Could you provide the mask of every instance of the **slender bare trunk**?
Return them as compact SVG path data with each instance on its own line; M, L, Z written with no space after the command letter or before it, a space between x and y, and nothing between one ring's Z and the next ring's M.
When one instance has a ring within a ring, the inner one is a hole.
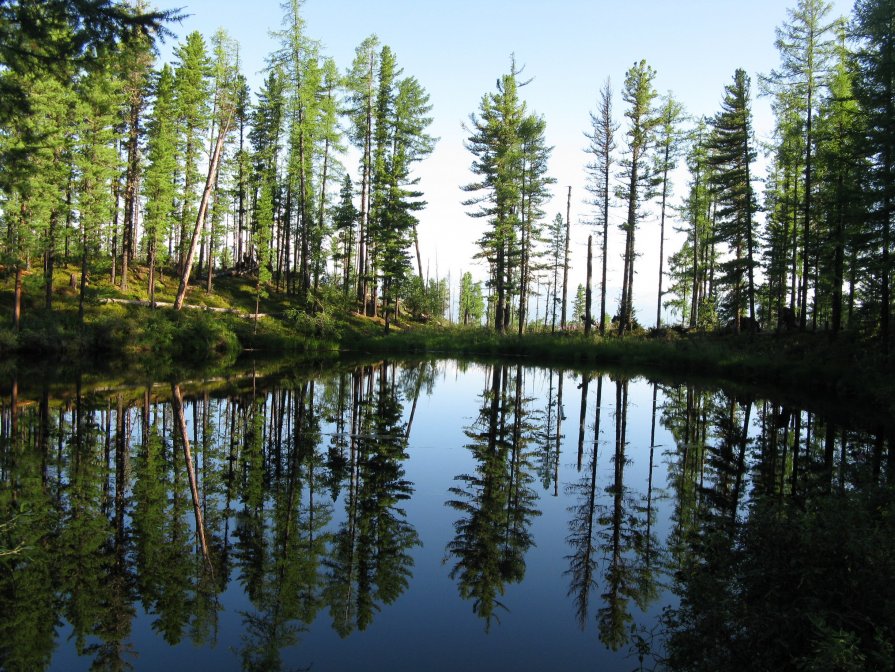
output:
M226 136L229 129L231 115L225 124L221 126L217 141L209 164L207 177L200 204L199 210L188 250L184 261L178 290L174 303L174 309L179 311L182 307L184 302L192 266L192 262L201 229L208 207L212 186L216 178L218 167Z
M588 235L588 239L586 277L585 298L585 323L584 332L586 337L590 337L592 329L593 322L591 313L592 309L592 293L591 289L592 277L592 236Z
M571 188L569 185L567 195L566 231L565 240L564 267L563 280L563 289L561 311L561 330L564 330L566 326L567 304L568 275L569 269L570 222Z

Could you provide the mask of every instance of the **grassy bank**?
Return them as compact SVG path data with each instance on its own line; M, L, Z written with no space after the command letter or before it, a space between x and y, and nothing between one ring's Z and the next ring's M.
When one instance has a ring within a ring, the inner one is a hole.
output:
M580 333L546 334L500 337L486 330L421 328L386 336L374 336L363 341L363 346L372 352L393 353L421 353L479 357L524 357L529 363L558 364L572 368L621 370L665 378L679 379L696 377L746 388L761 388L796 398L824 398L827 405L863 403L874 417L895 417L895 387L891 365L886 364L873 341L842 333L834 340L825 333L735 335L695 334L683 336L670 332L659 337L643 334L626 337L586 338Z
M644 334L626 337L588 338L575 332L499 336L486 329L396 322L391 334L384 335L381 321L331 309L309 317L275 292L260 305L261 318L254 320L255 294L249 279L220 278L211 294L194 287L187 298L191 308L180 311L137 304L147 299L138 268L126 293L102 280L91 286L82 322L79 318L77 292L66 282L73 270L62 268L57 276L53 310L43 309L42 278L27 277L22 320L18 333L8 325L0 329L0 355L16 355L25 362L60 361L79 363L89 369L98 361L104 366L159 370L197 368L224 371L246 351L272 357L336 358L342 353L400 356L441 356L487 358L524 357L528 363L554 364L583 369L614 368L659 376L711 378L716 381L771 388L792 393L871 405L879 415L895 417L895 387L891 370L872 342L847 333L834 340L824 333L738 335L695 334L682 336L670 330L659 336ZM0 307L11 316L11 289L6 282L0 295ZM161 285L157 301L173 301L173 283Z

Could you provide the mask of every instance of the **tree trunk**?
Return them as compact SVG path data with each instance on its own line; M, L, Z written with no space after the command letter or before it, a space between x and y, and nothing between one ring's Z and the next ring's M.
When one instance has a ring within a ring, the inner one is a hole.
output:
M83 233L82 244L81 269L78 314L79 323L83 325L84 311L84 304L86 291L87 277L87 252L88 238L86 228Z
M187 290L192 263L201 229L208 206L212 186L216 178L219 163L230 122L228 117L227 123L221 126L218 138L216 142L213 154L209 163L207 179L200 203L199 210L188 250L184 260L178 291L174 303L174 309L178 311L182 308Z
M58 212L54 210L50 215L47 248L45 262L45 308L52 311L53 278L55 255L55 239L58 220Z
M590 337L592 329L592 293L591 289L592 275L592 236L588 235L588 240L585 297L585 325L584 329L585 337Z
M366 314L367 278L367 257L366 240L368 225L368 199L370 191L370 185L372 130L372 105L373 95L372 91L374 74L373 69L373 59L370 60L369 85L366 112L366 125L364 139L360 209L360 221L358 245L358 301L362 311Z
M566 231L565 242L564 267L563 280L563 289L561 311L561 330L564 330L566 326L567 302L567 294L569 263L570 227L571 186L569 185L567 195Z
M148 295L150 306L151 308L155 308L155 276L156 254L156 240L151 240L149 244L149 256L148 263L149 267L148 272Z
M809 263L810 255L810 229L812 186L812 167L811 163L812 155L812 83L809 78L806 133L805 195L803 241L802 278L802 284L799 302L800 306L800 330L805 331L807 324L808 290L808 280L810 273Z
M111 253L111 283L114 287L117 282L117 268L119 212L120 190L119 181L116 177L113 181L114 212L112 224Z
M20 329L21 308L22 290L22 272L21 265L17 260L15 268L15 282L14 295L13 318L13 327L17 333Z
M172 390L175 414L177 419L179 432L182 444L194 509L196 532L199 541L201 552L209 570L212 568L204 526L201 504L199 496L195 471L193 466L187 427L183 405L183 398L179 385L172 383Z
M668 181L668 167L670 155L670 145L666 145L665 150L662 194L660 212L660 233L659 264L657 300L656 329L661 328L661 314L663 290L662 290L664 267L664 240L665 218Z
M421 281L423 280L423 270L421 260L420 248L419 243L417 229L417 223L415 220L413 223L413 234L415 250L418 268L418 276Z
M692 284L691 307L689 322L690 328L695 328L697 324L698 314L698 301L699 287L698 283L699 269L699 258L698 256L700 243L699 236L699 221L700 217L699 192L701 185L701 165L697 160L697 166L694 184L693 233L693 264L692 271L693 277Z

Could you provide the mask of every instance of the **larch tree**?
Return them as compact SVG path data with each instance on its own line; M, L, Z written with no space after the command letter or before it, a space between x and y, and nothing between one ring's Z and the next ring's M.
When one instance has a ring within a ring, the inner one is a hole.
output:
M23 97L31 114L14 117L0 136L0 157L3 169L0 173L0 180L6 199L3 206L3 215L7 228L2 262L14 266L16 278L14 306L14 323L18 325L21 309L22 272L38 259L42 262L46 310L52 309L53 295L53 276L57 255L61 251L66 221L70 219L72 209L69 197L73 175L71 163L74 141L73 133L75 96L71 86L62 83L56 78L35 76L14 85ZM1 75L9 79L15 74L7 71Z
M484 95L481 100L478 114L471 114L467 130L470 134L465 145L474 157L471 170L480 179L463 186L463 190L474 195L463 202L470 209L469 215L488 219L488 227L479 242L480 256L487 260L490 270L489 286L493 294L494 308L494 329L503 335L509 329L511 314L511 297L515 281L515 271L521 190L520 178L522 146L519 129L526 116L526 104L519 98L517 77L520 73L513 58L510 71L499 78L496 91Z
M75 140L75 112L77 96L70 84L63 84L52 78L40 78L34 80L27 89L28 100L32 113L24 121L19 140L23 143L13 151L22 153L17 157L28 164L19 175L24 178L21 194L25 198L22 207L28 225L39 239L44 271L45 308L52 309L54 278L57 256L64 248L63 240L67 233L64 229L71 218L73 210L70 196L74 170L72 164Z
M203 230L214 186L216 182L222 154L228 137L233 129L238 98L238 81L235 55L236 51L235 44L224 33L218 41L219 47L213 72L215 82L214 87L212 123L217 135L209 156L206 176L189 242L185 248L178 289L174 302L174 310L182 309L189 282L194 257L199 238Z
M796 8L787 10L788 20L776 30L776 43L781 59L780 68L771 72L764 82L769 90L782 90L790 94L785 98L795 106L796 115L802 120L804 167L802 213L802 281L798 302L800 326L803 330L807 325L808 292L815 246L811 235L816 215L812 202L816 187L813 178L815 141L814 132L814 118L821 99L818 91L824 86L835 44L833 30L835 23L827 17L833 9L830 0L798 0Z
M368 274L367 230L369 210L370 184L372 175L373 129L374 107L377 87L376 80L379 67L379 39L372 34L357 47L352 65L345 77L347 93L347 114L349 121L349 137L352 143L360 152L360 194L357 243L358 249L356 257L357 269L357 298L360 309L364 310L367 302Z
M606 307L608 256L609 212L611 195L610 182L612 174L613 154L616 148L615 135L619 127L613 118L611 81L608 77L600 91L597 111L590 113L591 129L585 134L589 142L585 150L590 157L586 165L587 177L587 190L592 196L590 203L595 209L595 224L601 237L602 270L601 277L600 308L600 335L606 335Z
M557 213L552 221L548 224L547 236L549 260L549 265L552 272L552 281L547 294L547 312L545 318L546 325L546 317L550 317L551 332L555 331L557 306L561 302L558 291L560 269L563 267L566 241L566 225L561 213ZM550 288L552 288L552 300L550 294Z
M181 209L177 234L177 271L182 274L189 243L189 234L196 218L197 189L201 179L199 164L210 120L211 93L209 79L211 63L207 53L204 39L200 33L192 32L187 36L186 41L176 48L174 54L176 61L174 67L176 117L179 123L178 150L181 165L182 185L179 201ZM169 252L172 245L169 238Z
M484 301L480 282L473 282L472 274L466 271L461 278L458 313L458 320L463 326L476 325L480 325L484 312Z
M655 107L656 92L653 83L656 71L642 59L627 71L621 98L628 106L624 114L628 121L625 133L626 145L621 164L620 182L617 197L626 204L626 216L622 228L625 234L625 246L623 256L622 288L618 313L619 321L618 331L621 336L631 329L633 324L633 297L634 263L636 258L635 237L639 223L644 217L644 206L655 194L656 183L652 157L655 146L655 133L659 120Z
M317 148L315 164L318 188L316 221L311 242L313 288L317 288L326 263L324 252L324 237L332 231L327 228L326 212L328 203L331 199L331 184L337 184L339 176L345 171L340 159L346 150L340 125L340 108L341 102L339 96L343 81L334 60L330 58L324 58L322 62L321 81L318 97L318 116L316 144Z
M143 140L144 130L142 126L154 57L152 41L148 35L138 35L124 44L119 57L124 101L122 108L125 139L125 170L123 208L123 224L121 232L121 288L126 290L128 286L128 267L135 254L139 205L139 188L141 165L141 144ZM138 6L140 11L145 10L142 0ZM115 267L115 259L113 258L113 275ZM113 249L113 257L117 251Z
M229 207L229 196L231 191L226 182L229 177L230 161L225 160L230 153L234 133L239 129L240 115L244 115L245 80L239 69L239 44L222 29L218 29L212 38L212 50L213 112L212 129L218 131L218 137L211 146L210 160L217 162L217 168L212 180L210 196L212 200L206 220L202 225L203 235L203 248L207 246L206 292L211 293L215 257L225 232L222 224ZM199 267L202 268L203 252L200 251ZM217 148L218 141L222 145Z
M258 93L257 102L252 111L249 137L252 147L251 201L253 205L251 233L252 238L249 255L252 262L259 265L268 258L268 247L272 244L274 217L279 208L280 194L279 178L280 168L278 160L283 143L282 130L285 111L284 84L281 68L274 66L268 73ZM254 239L264 228L263 245Z
M530 291L537 265L536 261L537 247L543 236L541 222L544 216L543 206L550 197L549 187L557 181L547 174L552 147L546 146L546 120L541 116L530 114L523 119L519 129L519 136L521 144L520 189L521 200L519 210L520 216L518 306L518 334L523 335L528 319L528 307Z
M113 202L112 197L112 183L116 179L120 168L119 159L115 144L117 137L116 127L122 102L121 80L110 70L95 69L78 81L75 119L76 139L73 154L73 161L77 176L77 206L80 229L81 268L79 290L79 320L83 323L85 295L88 279L88 266L92 256L97 257L101 246L100 240L103 225L112 219Z
M824 215L818 220L820 242L817 275L814 318L827 320L834 335L843 328L844 287L847 277L854 277L857 269L853 268L863 222L863 199L861 179L871 171L860 151L860 139L863 134L860 109L854 93L852 58L846 43L846 28L843 20L837 28L839 38L828 82L828 91L820 105L817 127L817 165L819 210Z
M757 208L755 195L752 185L751 166L755 158L754 141L752 135L750 81L744 70L737 69L732 83L726 86L720 112L712 120L709 142L710 159L715 175L715 186L719 206L715 235L718 241L727 245L730 257L719 265L723 275L719 280L728 292L725 304L729 318L734 320L736 332L740 330L742 314L746 308L753 325L756 319L755 304L756 287L754 273L757 263L757 253L754 232L754 214Z
M685 114L683 105L674 99L669 91L661 100L658 110L659 121L657 128L655 173L661 181L660 198L659 259L656 323L656 329L660 328L663 297L665 222L668 200L672 194L672 187L669 173L676 169L684 135L682 126Z
M233 195L236 205L236 211L234 221L235 229L233 233L233 248L232 257L236 268L242 268L244 263L245 247L245 233L248 227L247 216L250 200L250 188L252 171L251 166L251 154L247 141L248 128L251 121L251 111L250 90L244 75L240 74L237 86L237 95L235 115L235 125L237 136L237 147L232 159L233 165L231 169L234 174Z
M165 63L156 79L154 89L154 102L147 127L147 164L141 187L146 200L144 224L144 242L146 249L148 272L148 295L151 306L155 305L156 270L161 259L160 252L164 252L163 246L176 220L176 175L178 167L176 154L177 136L175 109L174 75L170 66Z
M804 153L802 149L801 124L788 92L778 92L772 105L776 118L776 124L771 164L764 194L765 200L766 224L764 228L763 255L763 269L766 280L765 291L767 295L768 316L789 314L796 315L799 298L801 294L799 269L800 249L798 238L803 211L800 206L804 172Z
M891 324L892 230L895 223L895 2L891 0L858 0L855 7L852 31L857 43L855 58L858 66L856 93L864 118L864 153L870 164L865 186L871 249L869 261L873 288L872 294L879 307L880 335L884 351L888 356L891 345Z
M285 200L282 225L276 236L276 282L279 287L283 273L288 287L293 257L295 259L296 277L299 300L304 306L309 306L311 283L311 246L318 220L313 173L317 139L319 135L319 92L322 87L323 75L319 52L319 43L308 36L302 14L302 3L298 0L289 0L284 3L283 29L275 34L280 42L280 48L273 56L273 62L281 68L284 76L285 114L287 133Z

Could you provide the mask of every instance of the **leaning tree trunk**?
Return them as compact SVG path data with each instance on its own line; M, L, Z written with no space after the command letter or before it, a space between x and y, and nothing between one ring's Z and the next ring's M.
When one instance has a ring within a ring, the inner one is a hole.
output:
M174 310L181 310L184 302L192 266L192 262L196 249L203 222L207 211L213 184L214 184L226 136L229 131L230 121L232 117L232 113L226 123L221 126L208 169L208 173L200 204L199 210L188 250L183 264L178 291L174 303Z

